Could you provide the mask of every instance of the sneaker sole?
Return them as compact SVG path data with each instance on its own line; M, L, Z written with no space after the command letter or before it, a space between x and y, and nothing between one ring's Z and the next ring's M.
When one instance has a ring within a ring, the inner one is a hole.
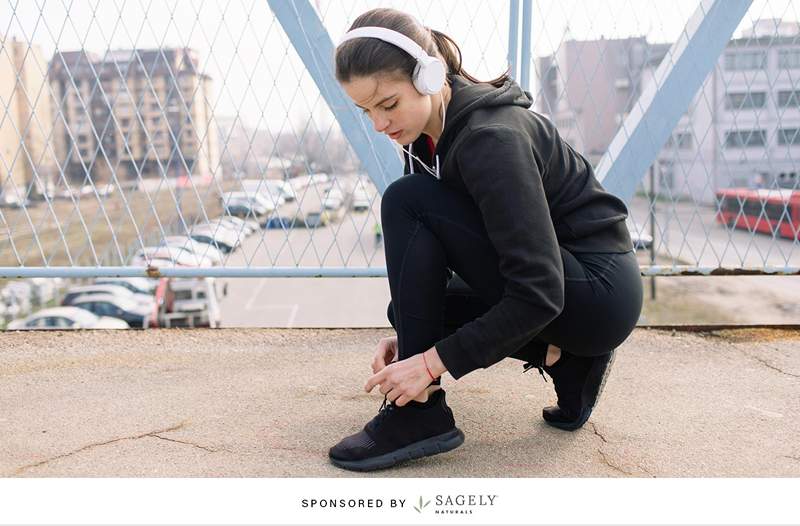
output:
M329 456L331 463L342 468L355 471L369 471L391 467L406 461L443 453L454 449L463 444L465 437L462 431L456 427L448 432L413 443L397 450L375 457L354 461L339 460Z
M555 420L550 420L544 412L542 416L546 424L559 429L569 431L574 431L579 429L584 425L599 402L609 375L617 355L616 349L612 354L601 377L597 395L591 405L584 407L578 419L567 422Z
M546 424L559 429L567 431L575 431L582 427L585 424L592 412L592 407L587 407L582 410L579 418L573 421L568 421L550 420L544 412L542 416Z
M605 386L609 375L612 368L615 360L617 356L616 350L614 350L603 372L598 389L597 395L595 398L594 402L591 406L592 408L596 406L599 402Z

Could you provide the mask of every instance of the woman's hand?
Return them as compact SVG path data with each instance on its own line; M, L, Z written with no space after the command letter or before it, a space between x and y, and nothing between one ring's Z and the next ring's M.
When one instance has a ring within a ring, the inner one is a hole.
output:
M375 353L371 364L373 373L377 373L384 368L398 356L398 347L397 336L390 336L392 337L383 338L378 342L377 349Z
M380 393L387 395L388 399L398 406L403 406L409 401L418 397L432 381L431 375L428 371L428 367L433 367L432 374L439 376L446 370L438 357L437 349L433 348L425 352L431 357L427 360L428 366L426 368L426 361L422 354L417 354L408 358L389 364L369 378L365 386L366 392L370 392L376 385L380 384Z

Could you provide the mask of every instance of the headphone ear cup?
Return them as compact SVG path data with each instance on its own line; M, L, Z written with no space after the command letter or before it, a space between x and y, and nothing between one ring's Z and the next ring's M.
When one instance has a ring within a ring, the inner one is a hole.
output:
M428 57L419 61L415 67L413 80L416 88L421 94L430 95L437 93L441 90L444 85L446 78L446 66L436 57Z

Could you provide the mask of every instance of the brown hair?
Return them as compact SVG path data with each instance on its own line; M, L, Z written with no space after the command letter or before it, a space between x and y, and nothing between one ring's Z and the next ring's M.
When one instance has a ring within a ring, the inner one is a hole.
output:
M335 50L335 74L339 83L348 82L354 77L376 75L394 75L399 73L410 80L416 65L416 59L400 48L383 40L358 38L345 42ZM415 42L431 56L437 56L443 59L449 74L458 74L473 83L484 83L463 70L462 64L461 50L452 38L441 32L424 27L412 16L401 11L389 8L377 8L361 14L353 23L348 31L361 27L370 26L382 27L396 31L406 36ZM503 75L487 82L495 87L500 87L510 78L508 69Z

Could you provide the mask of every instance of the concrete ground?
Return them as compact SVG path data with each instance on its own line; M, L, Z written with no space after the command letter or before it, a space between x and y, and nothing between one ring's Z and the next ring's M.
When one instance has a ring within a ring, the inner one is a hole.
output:
M585 427L573 434L550 428L540 418L541 407L553 401L552 383L545 383L535 370L522 374L522 362L509 359L489 369L476 371L456 382L445 374L446 396L467 439L459 449L383 471L363 475L340 470L327 463L327 449L342 437L360 429L378 410L384 397L375 389L371 395L361 389L370 372L369 362L378 338L391 334L389 329L238 329L65 332L7 332L0 335L0 477L336 477L340 476L465 477L703 477L800 476L800 330L742 329L700 333L638 328L621 347L600 404Z

